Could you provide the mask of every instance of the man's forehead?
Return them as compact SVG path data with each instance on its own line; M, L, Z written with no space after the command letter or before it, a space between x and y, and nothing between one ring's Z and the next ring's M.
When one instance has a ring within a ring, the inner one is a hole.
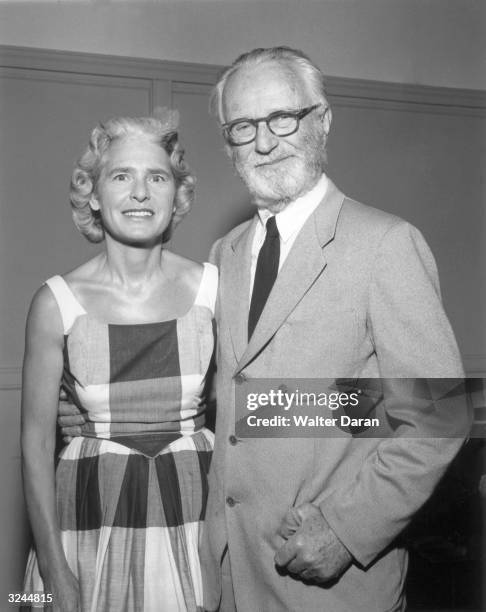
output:
M234 88L250 86L260 86L270 79L274 83L279 83L283 87L287 86L293 89L297 89L303 85L300 77L295 68L286 62L281 62L274 60L268 60L254 65L245 65L236 69L228 78L225 90Z
M224 113L241 112L241 110L254 105L261 106L267 104L271 107L269 111L290 107L303 101L306 96L306 88L299 74L289 66L275 61L269 61L257 65L245 66L239 68L229 76L222 97Z

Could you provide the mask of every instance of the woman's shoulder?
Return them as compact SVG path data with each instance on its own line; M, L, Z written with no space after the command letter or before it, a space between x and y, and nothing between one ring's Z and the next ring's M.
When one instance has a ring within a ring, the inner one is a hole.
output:
M203 264L169 251L164 251L164 256L171 271L171 275L180 282L181 281L193 290L197 291L201 281L204 270Z
M44 283L35 293L32 299L27 317L27 332L51 337L62 337L63 333L63 329L62 320L56 298L48 286Z
M95 257L72 270L61 275L56 275L50 278L45 281L44 288L50 296L50 300L55 306L57 313L61 315L64 334L69 333L76 319L80 316L86 314L86 312L80 301L78 296L83 294L86 287L91 285L96 275L96 270L99 264L99 255Z
M172 271L177 276L178 280L184 282L186 285L196 296L195 304L208 306L213 313L216 296L218 281L218 272L216 266L206 262L202 264L173 253L167 251L167 262L171 264Z
M48 285L44 283L43 285L36 290L31 301L29 315L38 316L49 315L55 313L57 308L57 304L54 296Z
M87 282L92 282L95 277L100 264L100 255L96 255L96 256L87 261L75 268L63 274L62 277L70 286L76 287L78 284L81 285Z

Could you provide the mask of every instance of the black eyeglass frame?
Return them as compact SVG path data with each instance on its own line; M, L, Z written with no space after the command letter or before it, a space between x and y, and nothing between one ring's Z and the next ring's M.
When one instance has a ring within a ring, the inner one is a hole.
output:
M296 133L300 127L300 121L314 110L321 106L321 102L316 104L296 111L289 111L281 110L275 111L264 117L254 119L248 118L242 118L223 124L222 125L223 134L228 144L235 147L249 144L256 139L259 122L265 122L270 132L277 137L285 137ZM234 142L230 135L230 130L239 123L249 123L255 127L255 134L250 140L246 140L243 142ZM270 126L270 120L280 116L288 116L297 120L295 128L284 134L276 134Z

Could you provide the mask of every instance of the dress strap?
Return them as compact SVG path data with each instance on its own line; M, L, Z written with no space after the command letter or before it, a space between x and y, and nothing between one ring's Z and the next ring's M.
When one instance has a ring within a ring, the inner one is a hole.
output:
M55 298L59 308L62 317L64 332L64 334L69 333L76 319L80 316L86 314L86 312L74 295L71 289L62 276L56 275L45 281L45 284L49 287Z
M203 265L204 267L197 295L194 304L197 305L204 306L210 309L211 313L214 315L218 284L218 270L216 266L210 263L205 262Z

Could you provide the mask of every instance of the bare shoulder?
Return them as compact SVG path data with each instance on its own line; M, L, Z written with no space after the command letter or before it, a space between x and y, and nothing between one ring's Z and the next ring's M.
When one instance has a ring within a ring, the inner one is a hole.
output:
M61 314L55 298L52 292L47 285L42 285L36 292L33 297L30 307L27 319L27 336L40 336L54 340L62 341L63 335L63 328Z
M204 268L203 264L194 261L169 251L164 251L164 257L171 275L176 281L185 285L192 291L197 292L200 284Z
M72 270L64 274L63 277L71 286L77 286L78 284L82 284L86 282L92 282L96 275L96 273L99 268L101 255L96 255L96 256Z

